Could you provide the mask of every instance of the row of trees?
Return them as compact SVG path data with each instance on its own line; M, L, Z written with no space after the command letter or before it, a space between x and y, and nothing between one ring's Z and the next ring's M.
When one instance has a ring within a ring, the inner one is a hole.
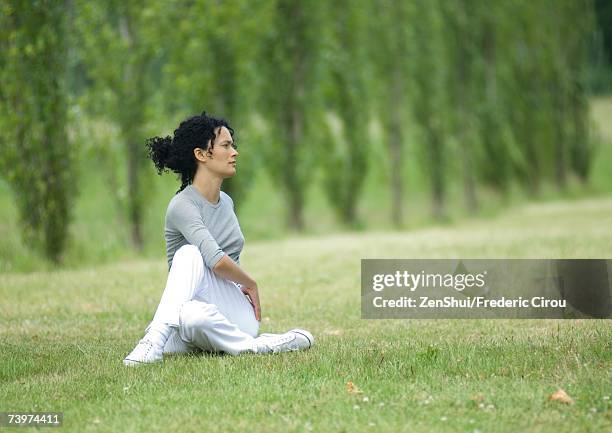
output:
M473 212L479 207L478 185L488 185L503 194L518 181L530 194L537 195L543 182L552 181L563 191L570 175L586 182L593 157L586 97L586 66L595 20L592 0L505 2L418 0L407 2L388 0L351 0L302 2L291 0L118 1L93 2L85 0L27 2L7 0L1 2L2 87L0 91L2 168L19 201L22 220L33 238L44 239L45 250L52 259L60 260L74 192L74 153L66 133L68 107L76 104L93 117L103 118L118 127L127 163L127 195L124 206L131 222L134 245L142 247L141 225L151 171L145 169L144 142L147 122L163 113L172 118L206 111L227 117L237 127L244 142L257 143L256 150L243 150L243 172L224 186L237 201L246 194L250 170L258 163L267 169L286 198L288 226L301 230L307 187L314 169L322 169L329 199L340 220L351 226L358 221L357 207L367 170L380 152L389 152L393 223L401 226L405 181L402 176L406 158L419 158L426 169L435 218L445 216L449 182L462 181L466 206ZM383 144L373 149L372 124L381 125ZM406 155L408 140L414 140L414 154Z

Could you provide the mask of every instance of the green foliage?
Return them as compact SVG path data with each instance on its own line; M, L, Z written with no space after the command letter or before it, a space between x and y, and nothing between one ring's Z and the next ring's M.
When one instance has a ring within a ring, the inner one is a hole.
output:
M70 191L81 179L72 173L73 155L69 142L77 142L82 176L99 175L120 214L107 223L131 228L117 237L131 238L138 250L154 244L154 235L144 233L149 224L159 230L159 217L173 189L172 179L156 178L144 146L145 137L169 134L183 118L204 111L226 117L237 133L240 154L238 175L222 186L234 197L238 211L253 215L247 195L250 185L258 207L265 202L271 215L284 210L290 227L309 230L341 223L349 228L388 223L380 214L388 206L395 226L420 224L422 202L430 197L435 218L451 218L461 200L468 212L495 207L498 200L511 200L517 188L544 197L553 184L561 195L590 190L593 171L600 177L607 153L597 151L587 103L594 38L603 38L608 8L600 1L483 2L474 0L425 1L355 0L298 2L285 0L104 1L75 0L43 11L47 3L2 2L0 20L1 115L2 173L14 189L30 240L46 223L50 245L60 245L64 236L56 221L45 216L50 212L70 218L70 199L52 191ZM266 223L253 223L261 233L283 234L282 228L271 230ZM317 212L327 205L335 217ZM67 102L73 103L68 131ZM111 242L113 251L124 249L124 244ZM411 211L408 219L402 214L407 201ZM47 251L61 251L62 247L48 246ZM316 224L307 225L310 211ZM38 206L47 195L55 198ZM324 194L308 194L320 188ZM263 194L257 185L267 185Z
M160 16L161 37L159 43L165 53L166 61L163 68L163 91L168 106L188 116L206 111L217 116L226 117L236 132L236 141L239 146L239 164L240 176L223 181L223 189L232 196L238 207L245 196L256 170L257 148L250 122L250 109L255 102L259 78L254 66L260 49L258 45L270 19L272 3L268 1L255 1L236 0L220 3L213 0L203 0L190 3L176 2ZM198 24L194 26L194 17L199 17Z
M261 110L269 124L269 132L267 136L269 143L264 152L266 165L271 175L285 195L288 207L288 225L292 228L300 230L304 227L303 210L305 204L307 182L313 177L314 149L317 132L322 126L320 81L321 65L321 44L317 25L322 19L322 2L313 2L308 4L286 0L278 0L275 5L272 21L264 36L265 57L259 56L258 68L265 77L260 98L261 105L254 107Z
M443 42L446 49L444 55L448 63L448 73L446 77L449 109L448 114L449 136L459 144L458 149L454 149L448 152L457 155L461 162L461 170L466 206L473 213L477 212L478 202L476 194L476 184L475 167L480 145L477 133L477 105L476 91L477 87L478 31L478 26L471 23L469 18L475 16L476 11L471 1L458 0L453 2L442 2L441 7L442 16L446 25Z
M367 50L368 37L366 25L370 11L368 2L343 0L330 4L325 23L331 28L325 56L327 73L325 98L327 102L326 107L339 117L341 124L333 123L334 117L329 120L329 136L321 142L319 160L324 171L325 189L330 203L343 223L352 226L358 225L356 208L367 173L369 140L368 131L368 124L370 117L370 104L367 83L371 83L372 64L368 61Z
M155 109L148 104L152 99L155 86L155 77L151 70L159 53L156 45L157 35L154 23L160 12L159 4L152 2L127 2L117 1L101 2L75 1L76 15L75 30L78 35L79 53L92 86L81 101L89 111L116 123L119 128L125 152L124 156L126 172L126 197L117 196L117 200L121 202L131 227L131 237L135 247L142 250L143 242L142 225L144 206L149 198L150 178L143 170L151 164L146 157L144 142L148 134L145 128L147 119L151 117Z
M511 58L508 52L509 46L515 40L512 34L514 22L500 18L506 16L512 6L506 2L498 2L487 4L477 2L475 6L478 19L475 20L478 56L476 62L474 80L476 102L475 106L478 131L482 145L476 165L479 179L486 185L490 186L507 195L513 179L513 168L516 164L517 154L514 132L510 120L513 96L506 85L510 79L512 62L505 60Z
M580 2L569 2L564 11L567 18L568 31L560 33L559 50L563 55L568 70L567 81L567 113L566 118L568 141L568 156L570 169L585 183L588 179L592 168L594 147L594 142L590 135L589 114L587 97L588 77L588 55L590 42L589 35L591 31L595 26L595 20L594 11L589 0Z
M370 35L368 47L368 57L373 61L376 80L370 85L374 91L373 109L377 114L384 130L383 134L389 154L390 166L390 188L392 192L392 202L391 218L394 225L398 227L403 224L404 181L402 173L406 159L405 155L406 127L411 104L409 95L412 91L413 79L410 73L410 59L414 58L411 49L410 24L414 15L414 8L411 3L385 0L374 3L377 20L369 19L367 30Z
M580 2L564 1L565 2L533 3L515 11L518 27L506 41L506 51L510 60L510 74L506 75L505 90L509 94L508 103L515 108L508 117L520 156L513 161L517 175L533 194L538 194L543 181L554 181L560 190L567 188L568 177L572 169L581 179L586 180L592 146L589 137L587 123L588 111L584 101L586 89L586 55L588 48L588 34L593 25L591 1Z
M66 24L63 1L42 1L31 3L12 1L2 3L0 17L2 53L0 76L2 87L0 91L0 123L2 150L0 154L2 173L11 187L18 206L24 241L27 245L43 252L45 256L54 262L61 262L68 238L68 229L71 218L71 208L76 190L73 151L67 132L68 116L68 94L65 86L67 49L65 44Z
M595 93L604 94L612 92L612 3L607 0L594 0L594 7L596 26L589 31L589 48L587 70L587 81L589 90Z
M414 44L413 53L419 59L412 64L412 74L414 94L414 99L411 104L414 112L414 116L420 128L425 157L424 163L427 168L430 184L434 217L439 219L444 217L446 196L447 166L448 100L444 90L446 79L446 74L450 72L447 65L448 59L445 55L443 35L444 24L439 1L416 1L412 39Z

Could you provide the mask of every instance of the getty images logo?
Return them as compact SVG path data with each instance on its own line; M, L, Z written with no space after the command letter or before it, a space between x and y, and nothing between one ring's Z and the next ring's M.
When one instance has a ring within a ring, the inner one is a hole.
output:
M412 292L420 288L451 288L460 292L468 288L483 288L486 283L485 278L487 271L475 274L469 273L461 261L453 273L427 273L423 271L416 273L398 270L394 273L386 274L377 274L373 275L372 286L373 290L379 292L389 287L405 288Z

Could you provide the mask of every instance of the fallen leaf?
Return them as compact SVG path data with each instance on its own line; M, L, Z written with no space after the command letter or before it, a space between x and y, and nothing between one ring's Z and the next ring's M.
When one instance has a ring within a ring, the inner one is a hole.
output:
M574 402L572 398L562 389L558 389L557 391L549 396L549 400L553 401L557 401L561 403L568 404L573 404Z
M349 394L360 394L363 392L355 385L354 385L352 381L348 381L346 385L346 389Z

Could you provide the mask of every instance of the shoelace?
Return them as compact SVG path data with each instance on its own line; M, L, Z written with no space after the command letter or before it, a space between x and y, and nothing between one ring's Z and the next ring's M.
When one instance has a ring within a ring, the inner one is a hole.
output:
M269 334L265 336L271 341L267 342L264 342L264 346L266 346L270 351L275 352L279 350L281 345L285 344L295 340L295 335L289 333L283 334L279 336L275 335L271 335Z
M141 340L140 342L139 340L138 346L146 346L146 350L144 347L140 349L141 353L143 350L144 352L143 358L146 358L153 347L153 343L151 341L145 340Z

